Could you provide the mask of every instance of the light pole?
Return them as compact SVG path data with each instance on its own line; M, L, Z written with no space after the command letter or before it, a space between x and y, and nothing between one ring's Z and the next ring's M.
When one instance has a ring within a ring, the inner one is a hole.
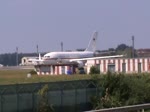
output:
M39 46L37 45L36 47L37 51L37 56L39 53Z
M18 47L16 47L16 66L18 66Z
M63 51L63 42L61 42L61 51Z
M134 58L134 36L132 36L132 58Z

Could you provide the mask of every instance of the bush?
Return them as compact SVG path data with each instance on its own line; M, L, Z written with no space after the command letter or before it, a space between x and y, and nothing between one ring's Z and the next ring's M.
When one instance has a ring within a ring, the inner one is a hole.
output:
M38 73L34 70L31 70L29 73L32 75L36 75Z
M38 112L53 112L54 110L52 106L52 105L49 104L48 98L47 93L48 95L48 85L45 85L43 88L38 91L38 95L40 96L39 107L38 105L39 109L38 107Z
M88 74L100 74L100 71L97 67L93 66L90 68L90 73Z
M103 88L98 95L100 96L95 96L91 99L93 106L94 109L108 108L122 106L139 104L146 103L150 103L150 93L149 95L150 89L150 77L149 75L145 75L141 74L140 75L136 74L132 75L134 74L127 75L123 74L118 74L107 72L109 73L105 75L100 79L102 80L97 81L99 87ZM99 95L100 94L102 95Z

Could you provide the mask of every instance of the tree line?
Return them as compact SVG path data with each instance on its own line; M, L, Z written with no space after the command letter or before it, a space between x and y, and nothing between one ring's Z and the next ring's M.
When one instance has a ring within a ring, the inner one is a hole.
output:
M38 58L38 54L36 53L3 53L5 54L0 54L0 64L4 65L5 66L14 66L21 63L21 59L24 57L28 57L32 56L30 57L35 56L36 57L37 56ZM42 55L45 53L40 54Z

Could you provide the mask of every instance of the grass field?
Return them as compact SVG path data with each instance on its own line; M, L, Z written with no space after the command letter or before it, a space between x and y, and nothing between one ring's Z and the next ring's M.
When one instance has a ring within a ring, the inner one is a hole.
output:
M44 82L64 81L68 80L66 81L75 80L80 80L89 79L91 78L90 75L70 75L72 76L68 75L52 75L54 76L48 75L43 75L37 76L39 75L33 75L29 78L27 78L27 74L31 71L29 70L0 70L0 85L13 84L28 83Z

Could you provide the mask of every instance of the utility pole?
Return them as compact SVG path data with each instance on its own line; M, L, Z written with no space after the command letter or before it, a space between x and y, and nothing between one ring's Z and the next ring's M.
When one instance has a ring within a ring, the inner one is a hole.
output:
M134 36L132 36L132 58L134 58Z
M63 51L63 42L61 42L61 51Z
M37 50L37 56L39 53L39 48L37 44L36 48Z
M18 47L16 47L16 66L18 66Z

